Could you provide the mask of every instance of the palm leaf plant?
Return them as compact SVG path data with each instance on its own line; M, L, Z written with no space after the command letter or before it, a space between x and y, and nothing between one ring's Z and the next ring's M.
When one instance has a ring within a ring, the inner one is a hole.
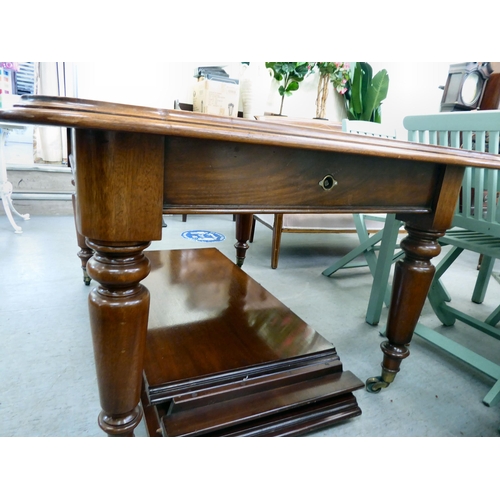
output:
M347 113L347 117L352 120L361 120L381 123L381 105L384 99L387 97L389 85L389 77L385 69L380 70L374 77L372 67L367 62L356 62L351 69L351 77L347 86L347 91L344 95Z

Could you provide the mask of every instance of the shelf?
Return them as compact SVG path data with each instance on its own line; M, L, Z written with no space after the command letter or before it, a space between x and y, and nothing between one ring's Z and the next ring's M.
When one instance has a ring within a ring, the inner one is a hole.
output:
M144 283L152 293L145 360L143 400L150 435L176 436L185 435L288 435L307 432L361 414L360 410L351 392L364 386L351 372L344 372L334 346L215 248L145 252L153 268Z

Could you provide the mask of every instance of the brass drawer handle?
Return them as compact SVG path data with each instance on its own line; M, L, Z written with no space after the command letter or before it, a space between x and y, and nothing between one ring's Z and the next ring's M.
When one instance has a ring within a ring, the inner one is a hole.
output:
M327 174L319 183L319 184L325 191L329 191L330 190L338 184L338 183L331 174Z

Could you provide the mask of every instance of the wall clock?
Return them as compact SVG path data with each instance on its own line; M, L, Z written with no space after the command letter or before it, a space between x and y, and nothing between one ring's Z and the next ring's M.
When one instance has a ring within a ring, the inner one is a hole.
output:
M485 87L488 80L493 71L489 62L465 62L463 63L451 64L446 84L444 88L440 111L462 111L478 109L481 103Z

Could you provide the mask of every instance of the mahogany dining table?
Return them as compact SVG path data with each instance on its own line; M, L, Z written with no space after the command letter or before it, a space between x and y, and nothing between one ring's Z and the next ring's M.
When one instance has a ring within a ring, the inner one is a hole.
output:
M131 436L144 415L141 400L150 297L148 289L141 283L150 273L151 263L145 250L151 242L162 238L162 213L236 214L236 261L241 268L247 251L253 213L394 213L404 224L408 234L400 244L406 256L396 264L385 338L382 345L382 374L369 379L365 386L373 393L393 383L402 362L409 354L409 345L434 274L431 260L441 252L438 240L451 225L465 167L500 168L500 157L495 155L344 133L326 123L312 120L304 123L282 120L255 120L208 115L178 110L159 109L73 98L45 96L25 96L13 109L0 110L0 120L7 123L63 127L68 129L70 161L73 165L76 197L75 214L77 228L94 254L87 264L87 271L96 284L89 294L89 311L101 406L99 425L110 436Z

